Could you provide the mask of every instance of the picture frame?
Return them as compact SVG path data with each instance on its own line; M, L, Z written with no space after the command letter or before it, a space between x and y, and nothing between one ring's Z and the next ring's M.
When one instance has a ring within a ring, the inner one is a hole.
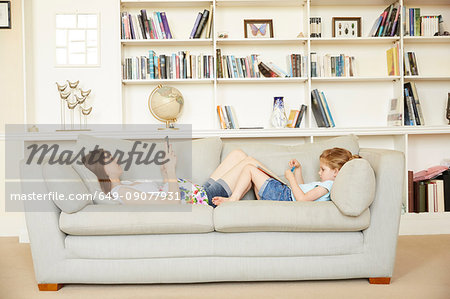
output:
M361 17L332 17L332 38L354 38L361 37Z
M271 19L244 19L244 37L247 38L272 38L274 37L273 28L273 20Z
M11 1L0 1L0 29L11 29Z

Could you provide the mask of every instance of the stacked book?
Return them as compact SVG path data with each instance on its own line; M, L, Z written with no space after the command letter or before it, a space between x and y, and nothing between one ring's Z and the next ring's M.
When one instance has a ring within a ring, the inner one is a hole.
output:
M404 55L404 73L406 76L410 76L419 75L418 70L417 64L416 57L414 52L405 52Z
M217 108L218 117L220 126L223 129L239 129L239 126L234 108L231 106L226 105L224 106L218 105Z
M445 166L435 166L422 171L415 173L408 171L408 212L412 213L431 212L446 212L450 211L450 170Z
M322 26L321 17L310 17L310 37L315 38L321 38L322 36Z
M388 75L391 76L399 76L400 74L399 61L399 44L400 43L396 42L393 47L389 49L386 51Z
M121 39L172 39L172 36L168 22L167 17L165 12L153 12L151 16L148 16L146 10L142 9L140 14L136 15L132 15L127 12L121 12Z
M354 56L346 56L345 54L335 55L327 54L321 57L315 52L311 52L311 77L352 77L357 75L356 68L356 62Z
M324 93L319 91L318 89L311 90L311 105L314 116L318 127L335 127L335 124L328 104Z
M404 9L405 21L404 27L405 31L405 35L414 36L434 36L435 34L440 32L440 27L439 27L442 22L442 15L436 15L420 16L420 8L409 8L408 10Z
M425 123L417 90L414 82L408 82L404 84L404 126L414 126L425 125Z
M307 106L303 104L302 104L300 108L300 110L291 110L289 116L287 126L289 128L299 128L301 124L303 118L306 112L307 108Z
M144 56L129 58L125 58L122 67L123 79L130 79L134 80L147 79L208 79L213 78L213 72L214 58L210 55L193 55L188 51L181 51L168 55L158 55L152 50L149 51L149 56Z
M212 13L213 9L212 4L210 10L205 9L203 12L199 12L196 19L193 27L190 34L189 39L196 39L201 38L203 32L204 34L205 32L205 38L209 39L211 37L212 23L212 17L213 17Z
M369 34L370 37L399 36L400 27L399 25L401 8L399 2L395 2L387 7L375 21Z

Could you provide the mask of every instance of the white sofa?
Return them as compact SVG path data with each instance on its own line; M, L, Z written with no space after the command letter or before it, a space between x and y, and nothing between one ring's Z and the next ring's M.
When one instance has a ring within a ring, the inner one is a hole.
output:
M222 143L219 138L193 141L193 178L195 182L204 181L225 155L237 147L260 160L281 176L288 158L297 158L303 165L305 181L317 180L318 157L324 149L336 146L345 147L367 160L374 172L373 193L366 187L360 195L352 192L366 183L361 178L338 184L339 173L332 191L340 185L332 195L332 202L266 202L251 200L255 196L250 191L241 202L223 204L215 209L208 206L177 205L177 212L167 206L159 212L144 211L138 206L88 203L79 211L63 212L53 201L25 202L25 208L36 278L41 290L57 290L64 284L187 283L221 281L306 280L319 279L370 278L370 283L389 283L393 271L403 191L404 157L401 152L381 149L360 149L355 136L344 136L322 142L294 146ZM93 187L69 166L52 166L28 164L23 161L21 165L22 193L46 193L50 191L89 193ZM356 213L352 211L355 207L341 204L347 199L341 192L348 192L348 198L372 197L370 207ZM98 142L107 149L108 143L120 147L124 144L84 136L78 143ZM52 184L51 175L70 181L70 185ZM57 204L65 210L64 203ZM130 178L132 171L124 175Z

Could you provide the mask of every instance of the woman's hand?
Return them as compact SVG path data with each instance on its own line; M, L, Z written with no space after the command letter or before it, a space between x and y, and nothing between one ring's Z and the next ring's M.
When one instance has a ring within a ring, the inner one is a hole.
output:
M297 161L299 160L293 159L288 162L289 168L296 167L294 168L299 168L301 171L301 166L299 162Z

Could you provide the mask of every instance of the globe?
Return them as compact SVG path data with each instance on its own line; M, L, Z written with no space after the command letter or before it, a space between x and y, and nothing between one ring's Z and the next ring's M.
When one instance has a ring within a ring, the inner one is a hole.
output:
M163 86L160 84L152 91L149 97L148 101L148 105L150 113L158 120L162 122L166 123L166 128L171 129L175 129L174 124L182 112L184 104L184 100L182 95L180 91L173 87L167 86Z

